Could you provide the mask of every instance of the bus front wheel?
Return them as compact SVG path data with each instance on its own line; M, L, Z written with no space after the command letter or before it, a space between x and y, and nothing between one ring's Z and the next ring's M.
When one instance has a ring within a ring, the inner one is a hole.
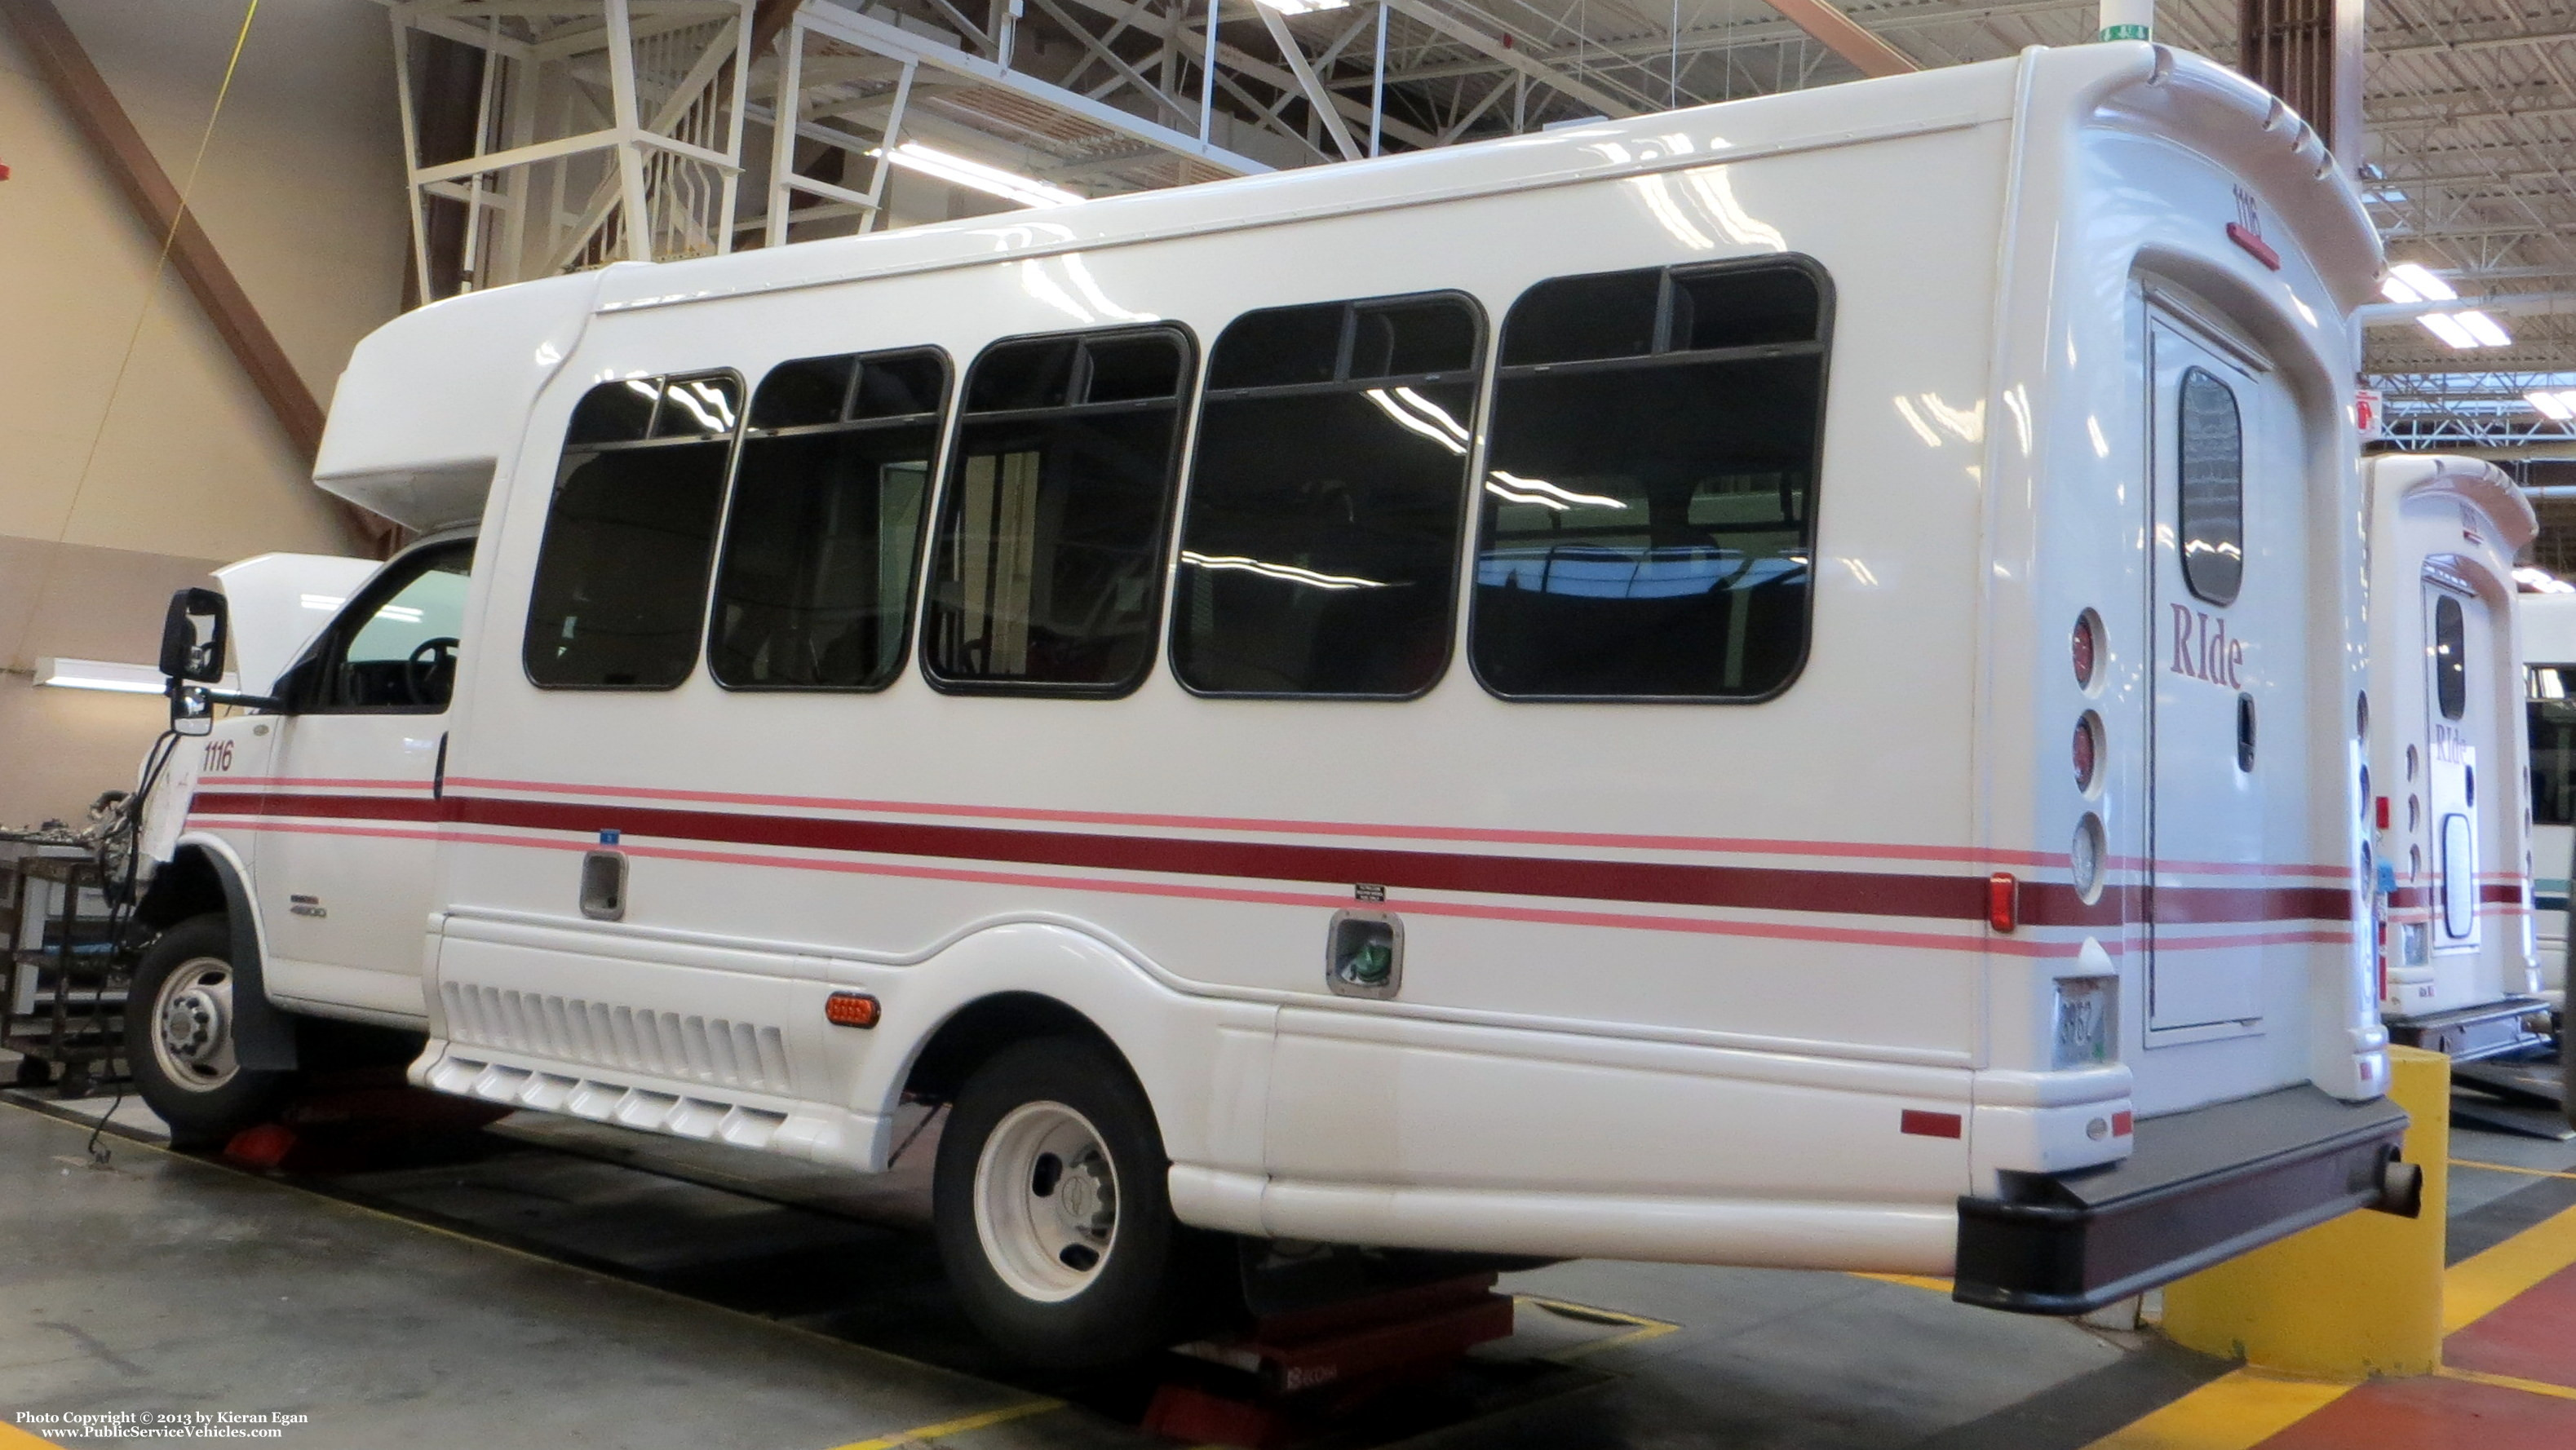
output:
M234 1034L237 989L247 991L233 965L231 934L223 915L211 912L184 920L163 933L137 962L128 999L125 1057L140 1096L170 1128L173 1147L219 1146L240 1130L265 1121L292 1081L293 1072L245 1068L239 1061Z

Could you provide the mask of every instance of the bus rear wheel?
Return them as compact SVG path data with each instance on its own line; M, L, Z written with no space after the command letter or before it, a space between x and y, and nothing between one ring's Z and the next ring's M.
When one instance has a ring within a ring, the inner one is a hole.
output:
M941 1136L934 1176L934 1229L948 1276L975 1326L1013 1358L1049 1368L1093 1367L1130 1362L1176 1342L1203 1243L1172 1216L1166 1191L1167 1160L1149 1102L1123 1064L1102 1047L1075 1038L1043 1038L1008 1047L974 1071L958 1094Z
M240 980L232 959L231 932L222 914L204 914L182 921L163 933L138 961L128 998L125 1057L140 1096L170 1128L173 1147L219 1146L240 1130L265 1121L293 1080L293 1072L247 1068L240 1064L233 1031Z

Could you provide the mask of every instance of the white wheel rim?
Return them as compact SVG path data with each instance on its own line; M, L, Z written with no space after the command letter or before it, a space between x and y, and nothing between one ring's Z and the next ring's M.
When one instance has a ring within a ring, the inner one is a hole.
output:
M1118 1194L1115 1167L1099 1133L1081 1113L1059 1102L1027 1102L1004 1117L987 1136L976 1167L973 1200L977 1232L988 1264L1013 1292L1032 1301L1055 1303L1077 1296L1100 1276L1115 1246Z
M239 1068L233 1037L233 975L228 961L201 956L184 961L164 979L149 1018L152 1050L165 1078L188 1091L212 1092L232 1081Z

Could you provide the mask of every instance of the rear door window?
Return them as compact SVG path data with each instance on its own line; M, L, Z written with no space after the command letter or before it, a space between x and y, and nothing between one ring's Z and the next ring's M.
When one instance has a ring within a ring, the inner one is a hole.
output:
M2458 600L2446 594L2436 597L2434 617L2433 667L2437 708L2444 719L2459 721L2465 713L2467 693L2465 623L2464 612Z
M2230 605L2240 592L2243 567L2243 444L2241 415L2234 391L2215 374L2197 367L2185 370L2179 389L2178 454L2180 548L2186 585L2195 596L2214 605Z

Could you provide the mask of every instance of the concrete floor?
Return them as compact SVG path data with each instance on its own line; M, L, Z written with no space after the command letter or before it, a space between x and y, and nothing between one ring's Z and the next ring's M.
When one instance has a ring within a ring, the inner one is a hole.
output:
M53 1115L106 1109L10 1094L0 1122L0 1413L229 1412L303 1414L277 1441L325 1450L402 1446L742 1447L746 1450L882 1449L932 1439L960 1450L1163 1446L1133 1426L1151 1382L1029 1376L993 1362L948 1301L923 1224L922 1148L897 1175L857 1182L764 1157L552 1119L518 1118L363 1167L265 1176L110 1134L106 1166L93 1166L85 1128ZM1579 1261L1508 1278L1523 1301L1515 1337L1480 1350L1469 1370L1343 1426L1318 1444L1338 1450L1400 1442L1481 1447L1805 1447L2076 1450L2228 1371L2143 1334L1971 1310L1922 1285L1844 1275ZM2576 1180L2523 1173L2576 1170L2576 1145L2458 1130L2453 1170L2454 1261L2576 1204ZM117 1112L118 1131L148 1139L158 1126L132 1102Z

